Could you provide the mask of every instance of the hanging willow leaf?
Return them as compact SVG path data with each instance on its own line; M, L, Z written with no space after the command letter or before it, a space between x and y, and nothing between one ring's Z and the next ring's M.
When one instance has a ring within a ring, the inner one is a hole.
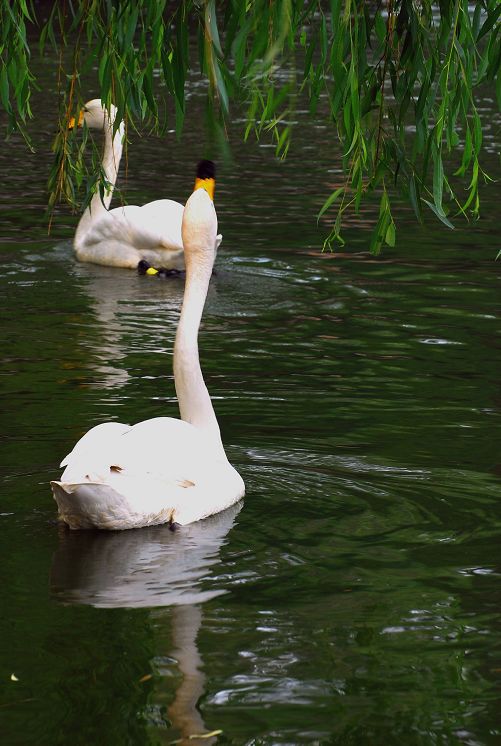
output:
M434 168L433 175L433 189L434 203L437 211L443 213L442 203L444 180L444 172L441 149L434 144L432 149L433 153Z
M334 191L327 199L318 214L317 219L318 221L322 216L334 203L340 195L344 193L344 186Z
M429 201L423 198L423 200L430 208L444 225L451 229L454 229L454 225L450 222L444 212L438 209L436 205Z

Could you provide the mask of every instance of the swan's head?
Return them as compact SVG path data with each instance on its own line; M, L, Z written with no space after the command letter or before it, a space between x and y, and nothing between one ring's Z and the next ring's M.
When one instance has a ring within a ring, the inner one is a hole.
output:
M198 165L196 174L195 189L187 201L184 209L182 223L182 236L186 262L189 264L192 258L198 262L214 262L217 246L217 217L213 201L215 182L215 167L213 161L201 161Z
M82 126L84 121L88 128L101 130L108 129L112 127L116 117L117 108L111 103L109 113L99 98L87 102L80 111L78 121L72 118L69 123L69 129L76 126Z
M206 190L212 200L214 200L215 182L215 164L209 160L203 160L198 163L197 169L194 190L202 188Z

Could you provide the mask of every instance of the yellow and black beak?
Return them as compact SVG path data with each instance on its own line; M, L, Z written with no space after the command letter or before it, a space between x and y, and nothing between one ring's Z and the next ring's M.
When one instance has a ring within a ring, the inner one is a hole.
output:
M83 126L84 118L84 110L82 109L79 113L78 121L77 122L75 117L71 117L68 124L68 129L74 129L76 125L77 127L81 127Z
M208 160L203 160L198 163L194 188L194 191L201 188L206 190L212 200L214 200L215 184L215 166L213 162Z
M215 179L211 178L198 178L198 176L195 180L194 191L200 188L205 189L209 195L212 201L214 200L215 184Z

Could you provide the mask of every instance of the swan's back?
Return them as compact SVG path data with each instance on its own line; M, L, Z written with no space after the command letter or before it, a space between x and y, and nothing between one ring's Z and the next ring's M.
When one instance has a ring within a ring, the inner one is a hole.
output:
M182 250L183 246L181 234L181 226L184 206L172 200L163 199L151 202L142 206L128 205L112 209L109 213L115 217L123 218L127 221L129 234L133 245L139 249L152 250L159 249Z
M181 228L183 206L171 200L158 200L142 206L128 205L114 208L108 211L101 211L95 220L83 222L83 230L77 230L74 243L75 252L79 260L109 266L136 268L141 258L168 268L184 269L183 246Z
M97 481L107 481L111 472L117 473L122 472L139 475L154 472L160 476L175 479L186 479L188 471L194 474L206 466L212 455L212 450L201 432L191 425L181 420L167 417L160 417L140 422L133 426L116 423L104 423L96 426L86 433L77 443L71 453L66 456L60 465L66 467L61 478L62 482Z
M224 509L238 501L244 494L243 479L200 430L182 420L160 417L138 423L132 427L115 422L96 426L83 437L63 462L66 467L60 480L51 483L61 518L72 528L90 528L125 529L173 521L182 524L190 523Z

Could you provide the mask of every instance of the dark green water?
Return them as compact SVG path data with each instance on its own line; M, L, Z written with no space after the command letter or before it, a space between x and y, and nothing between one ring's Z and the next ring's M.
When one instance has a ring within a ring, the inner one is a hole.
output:
M220 744L495 744L501 742L501 575L499 277L499 186L485 195L483 221L468 231L445 232L430 219L427 229L418 228L403 207L397 247L376 260L365 253L369 235L364 221L349 228L347 253L335 257L319 253L325 227L317 229L314 216L340 174L327 131L303 114L290 160L276 164L270 147L234 144L235 163L221 167L216 204L224 237L200 335L202 362L229 456L246 481L247 495L242 508L173 535L164 527L114 534L70 533L58 528L48 481L59 473L58 463L85 429L105 420L132 422L161 414L177 416L171 370L173 342L183 282L141 278L130 272L76 264L70 247L76 218L62 211L48 239L43 212L55 99L47 93L36 98L38 154L31 157L16 139L1 147L2 423L0 530L0 731L2 745L166 744L190 734L222 729ZM127 197L134 203L166 195L183 201L191 189L193 164L205 154L195 81L184 140L135 140L130 146ZM499 123L493 113L486 166L496 177Z

